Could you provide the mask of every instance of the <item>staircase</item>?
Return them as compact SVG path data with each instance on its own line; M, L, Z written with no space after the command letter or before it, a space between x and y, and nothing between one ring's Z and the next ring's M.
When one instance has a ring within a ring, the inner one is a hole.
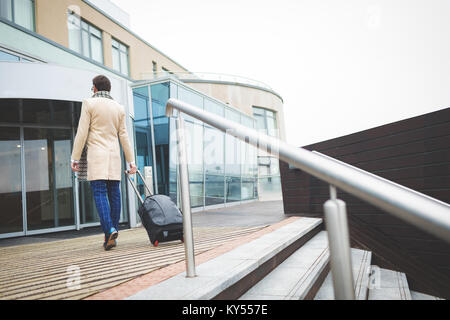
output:
M233 300L297 300L301 299L316 300L333 300L334 296L332 276L330 270L327 232L323 230L323 219L311 218L300 218L274 231L196 267L196 278L187 278L184 272L127 298L133 300L157 299L184 300L226 299ZM354 281L355 285L355 296L357 300L434 300L438 298L409 290L406 274L400 272L384 269L371 265L371 252L358 249L351 249Z

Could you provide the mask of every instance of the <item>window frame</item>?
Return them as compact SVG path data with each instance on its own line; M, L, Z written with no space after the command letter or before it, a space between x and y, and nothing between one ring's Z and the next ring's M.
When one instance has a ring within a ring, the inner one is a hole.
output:
M264 129L267 134L270 135L268 131L269 129L268 121L269 119L273 120L274 126L273 131L274 129L277 133L278 128L277 115L277 111L261 107L253 106L252 107L253 116L256 120L257 117L263 117L264 121L265 128ZM275 137L278 137L278 134L276 134Z
M129 58L130 47L117 39L113 37L112 36L111 46L112 50L112 54L116 49L118 51L119 57L119 70L115 69L114 66L114 59L113 62L113 66L112 64L113 69L124 75L129 76L130 74L130 56ZM123 70L122 64L121 53L125 53L127 58L127 73L124 73ZM126 50L126 51L121 50L122 45ZM117 44L117 46L114 45L115 41Z
M97 27L83 18L75 12L71 10L68 10L68 16L67 20L68 24L71 16L75 16L79 21L79 27L78 38L80 45L80 50L78 51L70 47L70 38L69 40L69 49L70 49L78 53L87 58L104 65L104 61L105 57L104 58L103 37L103 30ZM92 45L92 41L90 40L94 37L100 41L101 55L101 61L97 61L97 60L93 58ZM84 54L85 47L84 49L83 36L83 31L87 32L88 36L88 41L89 49L88 47L89 57ZM91 32L91 28L99 32L100 36L97 36L95 33ZM85 29L84 24L88 26ZM70 32L68 36L70 37Z
M36 30L36 12L35 8L36 8L35 0L27 0L31 2L32 6L31 10L32 18L32 28L31 30L15 22L15 1L13 0L9 0L10 4L11 11L10 12L11 16L11 20L5 17L0 18L3 19L4 19L13 23L17 25L33 32L37 31Z
M45 61L36 59L36 58L26 55L20 53L10 49L6 47L4 47L0 45L0 51L10 55L15 56L19 58L19 60L18 62L28 63L41 62L45 63Z

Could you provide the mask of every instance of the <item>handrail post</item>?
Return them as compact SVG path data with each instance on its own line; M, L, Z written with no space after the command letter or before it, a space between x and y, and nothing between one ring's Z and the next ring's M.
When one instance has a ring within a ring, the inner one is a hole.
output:
M181 196L183 219L183 228L185 252L186 270L186 277L190 278L196 276L195 267L195 260L193 236L192 217L190 201L189 178L188 174L187 155L185 136L185 131L184 120L179 112L176 121L176 128L178 144L178 155L180 179Z
M331 199L325 202L324 206L325 216L325 222L328 235L329 248L330 252L330 261L333 283L335 300L355 300L354 282L353 275L351 257L350 242L345 201L337 199L337 194L335 186L330 186L330 193Z

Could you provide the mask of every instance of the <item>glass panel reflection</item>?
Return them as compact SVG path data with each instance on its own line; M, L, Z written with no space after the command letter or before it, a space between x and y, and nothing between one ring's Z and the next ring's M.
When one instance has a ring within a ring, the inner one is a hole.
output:
M133 97L134 103L134 112L135 116L134 121L135 143L136 147L136 164L141 173L144 173L144 167L149 166L153 167L152 138L151 122L148 92L148 87L143 87L145 88L134 89ZM144 184L140 179L136 179L137 187L140 192L141 196L144 196L145 190Z
M13 123L19 123L20 121L20 100L18 99L0 99L0 122Z
M71 107L72 103L65 101L34 99L23 99L23 122L44 125L60 125L70 127L72 124L72 111Z
M280 176L273 176L275 177L270 177L260 178L259 181L260 192L263 193L268 196L278 196L281 192L281 181Z
M185 130L186 144L188 163L188 169L190 185L191 206L194 207L203 206L203 198L204 194L203 189L203 126L185 120Z
M241 201L254 199L256 196L256 190L257 188L256 179L246 178L242 178L242 182L241 189L242 187L241 194Z
M170 118L170 141L169 164L169 194L172 200L176 203L178 203L177 184L178 165L178 160L177 141L175 127L175 118ZM173 86L171 86L171 95L173 92Z
M226 203L231 202L240 201L241 199L241 178L239 177L227 177L225 178L226 182Z
M204 160L205 170L206 174L224 174L224 133L215 129L205 126L204 131Z
M198 176L193 179L190 179L189 184L190 182L190 196L191 206L192 208L204 206L203 201L204 196L203 187L203 177L198 177Z
M0 234L4 233L23 232L22 194L21 171L21 152L20 133L19 128L0 127L0 203L2 208L0 216Z
M205 206L224 203L225 198L224 177L224 133L212 128L205 126L204 129L204 155L205 177Z
M224 202L224 175L205 175L205 205L208 206L208 205L223 204Z
M234 137L227 134L225 137L225 174L228 176L241 176L241 147L240 140Z
M168 164L169 160L169 123L168 119L165 115L166 105L170 92L170 87L168 82L154 85L151 86L152 112L155 143L155 163L157 172L158 186L158 192L162 194L169 195L169 168Z

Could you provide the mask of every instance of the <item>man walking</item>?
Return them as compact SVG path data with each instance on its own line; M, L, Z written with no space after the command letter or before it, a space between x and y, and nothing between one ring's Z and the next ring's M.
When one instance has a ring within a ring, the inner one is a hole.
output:
M110 96L111 84L107 77L100 75L93 79L93 97L83 100L77 132L74 142L72 155L71 166L74 172L79 171L79 162L84 146L87 146L87 179L90 183L103 232L105 233L104 249L109 250L117 245L118 230L121 208L120 183L122 170L119 140L125 155L126 160L130 167L129 174L135 174L137 169L134 162L134 156L127 132L126 125L126 114L124 108Z

